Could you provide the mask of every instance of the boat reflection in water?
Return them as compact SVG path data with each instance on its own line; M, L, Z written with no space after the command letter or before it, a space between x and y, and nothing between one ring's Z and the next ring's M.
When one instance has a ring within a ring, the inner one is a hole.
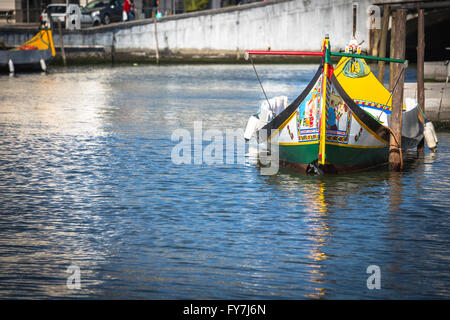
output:
M327 183L314 178L306 177L287 170L283 169L279 176L268 178L268 183L277 185L284 192L291 193L295 193L300 189L304 198L299 200L302 204L301 209L297 211L294 202L290 208L288 216L298 222L297 227L297 231L303 236L301 248L293 248L294 250L298 249L304 251L304 255L299 255L303 261L298 261L303 267L298 276L301 282L306 282L302 289L302 295L306 298L321 298L326 296L328 292L333 290L328 285L326 279L328 278L326 265L329 257L327 253L329 244L333 241L333 233L329 223L329 199L326 198L326 193Z
M327 205L324 193L325 189L325 185L323 182L319 182L319 184L310 189L311 191L306 198L306 202L311 204L305 208L306 217L304 221L309 224L311 233L308 239L311 241L312 246L307 257L312 261L308 266L310 267L307 278L311 283L310 293L305 296L309 298L320 298L326 295L327 290L324 284L325 270L322 262L328 258L327 254L325 253L327 244L333 238L326 220L327 218Z
M365 269L372 264L380 265L385 274L385 278L390 279L394 278L395 270L399 270L398 263L406 258L391 253L397 239L393 234L404 233L402 226L398 224L403 218L405 206L403 193L404 175L415 175L420 180L422 159L410 152L405 158L405 172L390 172L386 167L361 174L331 175L311 177L283 168L278 175L265 178L269 185L275 185L291 202L286 205L291 219L295 219L297 232L303 236L300 246L292 249L298 252L299 263L307 267L298 268L298 281L303 283L302 296L306 298L334 298L339 295L351 297L355 288L371 293L366 287L367 274ZM343 267L350 258L354 262L350 265ZM360 210L361 203L365 203L366 209ZM302 197L295 199L290 196L296 194ZM342 274L347 274L344 280Z

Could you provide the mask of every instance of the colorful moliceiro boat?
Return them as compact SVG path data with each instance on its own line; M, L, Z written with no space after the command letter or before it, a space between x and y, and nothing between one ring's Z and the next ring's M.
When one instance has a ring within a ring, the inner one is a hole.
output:
M0 50L0 70L9 70L10 74L16 71L33 70L39 70L46 71L48 65L55 55L55 50L53 42L52 33L51 29L42 29L34 37L22 45L11 50Z
M362 170L388 163L389 151L389 130L392 96L375 77L360 54L332 53L343 57L334 68L330 61L329 40L325 38L323 46L323 52L309 53L315 55L322 55L322 61L313 78L301 94L290 104L285 103L286 97L270 99L263 103L258 114L250 117L244 136L247 141L255 134L259 144L269 142L277 135L280 164L309 173L325 172L338 173ZM423 126L418 117L418 110L416 102L408 100L403 112L402 150L416 147L423 137ZM287 54L276 52L248 51L249 54Z

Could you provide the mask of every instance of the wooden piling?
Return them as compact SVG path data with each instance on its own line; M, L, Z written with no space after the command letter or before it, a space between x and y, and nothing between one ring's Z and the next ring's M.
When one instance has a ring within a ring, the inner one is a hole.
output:
M58 20L59 38L60 47L63 60L63 65L66 66L66 57L64 47L63 40L62 29L61 22L62 21Z
M377 18L376 10L372 9L369 14L369 22L370 26L369 33L369 45L368 49L369 55L374 56L378 56L378 52L380 37L380 29L377 22L378 16Z
M424 65L425 43L424 10L417 6L418 16L418 29L417 60L417 91L418 103L424 114L425 112L425 106L424 83ZM418 152L424 152L424 140L422 139L417 148ZM422 123L425 123L425 120L421 112L419 112L419 118Z
M379 54L378 50L379 50L380 33L380 29L375 29L371 30L372 37L371 42L371 50L370 48L369 53L370 51L372 56L378 56Z
M390 146L389 159L390 169L396 171L400 171L402 167L401 140L402 132L402 118L403 100L404 78L403 65L395 62L393 69L394 86L392 96L392 108L390 126L392 131L390 137ZM394 58L399 59L405 59L406 26L406 18L407 10L403 9L399 9L394 11L392 15L394 32L393 36L394 50L395 55Z
M390 58L394 58L395 56L395 41L394 37L395 33L396 33L395 28L396 27L393 19L393 15L392 13L392 18L390 38ZM396 63L391 62L389 66L390 71L389 72L389 91L392 91L394 84L394 70Z
M379 57L386 57L386 53L387 37L389 24L390 14L390 6L386 5L384 6L383 7L383 16L381 33L380 44L379 53ZM383 85L384 81L384 77L385 63L384 61L379 61L378 64L378 71L377 73L378 79Z
M159 64L159 47L158 42L157 25L157 19L155 16L154 21L154 31L155 43L156 59L156 63Z
M115 53L116 49L115 51L116 40L115 31L113 31L112 38L111 55L111 63L114 64L115 62Z

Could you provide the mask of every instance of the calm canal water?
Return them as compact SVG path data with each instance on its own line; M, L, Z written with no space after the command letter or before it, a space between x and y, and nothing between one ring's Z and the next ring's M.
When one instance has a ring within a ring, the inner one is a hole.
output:
M171 140L172 131L179 128L193 130L194 121L203 120L203 129L242 129L264 98L250 65L199 65L195 66L165 66L52 68L50 74L21 74L14 77L0 76L0 298L102 298L177 299L295 299L450 298L450 232L450 133L439 133L438 153L425 152L423 158L409 153L404 173L392 173L384 168L366 173L333 176L309 177L282 170L276 176L262 176L255 164L172 164L171 151L177 143ZM314 65L257 65L268 96L287 94L291 100L305 87L316 69ZM381 272L381 290L369 290L366 281L370 275L366 271L369 265L378 265ZM80 267L81 289L69 289L67 268L72 265Z

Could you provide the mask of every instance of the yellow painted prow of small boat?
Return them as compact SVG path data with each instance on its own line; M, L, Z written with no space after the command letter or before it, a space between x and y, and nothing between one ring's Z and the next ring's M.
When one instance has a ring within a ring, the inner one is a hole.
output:
M24 47L33 47L37 50L46 50L50 48L52 53L52 56L55 56L55 50L52 35L52 31L49 29L44 29L39 31L35 36L26 42L21 46L17 48L13 49L14 50L23 50Z
M343 88L353 100L361 100L368 101L389 107L391 109L392 98L390 92L382 85L371 71L370 68L364 60L358 60L364 65L366 72L359 77L347 77L344 72L345 65L354 58L343 57L335 67L334 74Z

